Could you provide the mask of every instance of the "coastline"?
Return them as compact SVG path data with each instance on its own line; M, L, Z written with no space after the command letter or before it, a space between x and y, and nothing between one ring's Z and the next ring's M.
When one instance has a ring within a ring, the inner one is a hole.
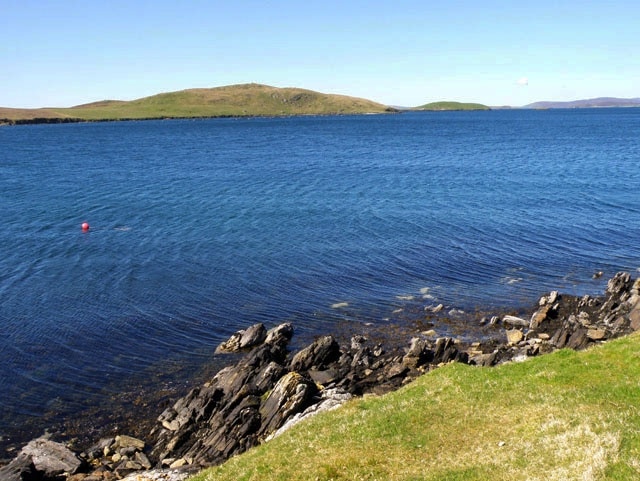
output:
M289 352L287 347L293 333L293 328L278 326L267 333L256 326L233 335L225 349L234 352L229 359L230 363L214 377L173 404L167 399L168 406L156 421L161 406L144 405L145 417L138 420L138 426L144 430L147 422L155 426L143 440L144 450L156 467L183 466L185 470L220 462L226 458L249 448L284 425L290 418L321 402L323 392L335 388L354 397L369 393L380 394L394 390L441 364L456 361L479 366L490 366L513 360L521 360L564 348L581 349L636 331L640 326L640 280L634 280L628 273L619 273L609 281L603 297L584 296L579 298L552 292L541 297L537 306L532 306L530 319L505 314L481 319L487 330L495 332L494 339L471 342L439 337L428 325L380 327L358 334L344 333L340 336L323 336L295 354ZM286 378L296 380L295 388L283 391L283 397L270 405L275 408L267 424L247 428L244 437L235 432L227 432L240 442L226 454L205 445L188 441L190 437L202 439L204 435L192 436L204 427L196 419L186 413L194 411L194 403L202 403L214 410L204 417L220 414L219 430L238 426L238 422L221 414L231 414L228 406L249 402L264 419L267 400L255 400L260 391L274 392L279 382ZM113 455L95 454L86 446L77 446L75 454L85 461L84 473L88 475L87 464L95 461L122 475L141 470L118 467ZM248 393L238 398L241 387L257 385L253 376L266 373L263 368L274 364L280 366L267 383L254 394ZM294 409L281 409L286 405L290 406L291 394L305 389L309 392ZM221 397L212 405L208 395ZM247 333L261 332L257 337ZM79 473L75 479L85 479ZM236 364L231 363L243 356ZM171 441L181 438L180 443Z
M63 117L43 117L27 119L16 119L0 118L0 126L52 124L87 123L116 122L148 121L153 120L195 120L218 119L233 119L270 118L309 117L313 117L317 116L321 117L355 115L374 115L399 114L403 111L389 107L385 112L365 112L343 113L339 112L329 113L311 113L289 114L254 114L240 115L228 114L197 116L161 116L139 117L107 118L93 119L77 118L71 117L67 118Z

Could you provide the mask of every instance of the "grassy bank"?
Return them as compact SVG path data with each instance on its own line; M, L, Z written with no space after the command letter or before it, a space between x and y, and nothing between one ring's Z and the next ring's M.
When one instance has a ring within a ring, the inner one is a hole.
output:
M232 480L597 480L631 480L640 477L640 335L634 335L582 352L564 350L521 363L512 363L493 368L478 368L460 364L451 364L431 372L398 391L382 397L355 400L337 410L302 423L280 437L195 477L195 481Z
M465 103L449 101L441 101L429 103L415 108L412 110L440 111L459 111L482 110L490 110L490 107L482 104L476 103Z
M69 108L25 109L14 109L0 108L0 119L6 119L11 121L49 118L76 119L90 121L107 120L169 118L185 118L239 116L268 116L378 113L387 111L389 107L364 99L340 95L326 94L298 88L279 88L257 84L243 84L207 89L194 89L165 93L130 101L106 100Z

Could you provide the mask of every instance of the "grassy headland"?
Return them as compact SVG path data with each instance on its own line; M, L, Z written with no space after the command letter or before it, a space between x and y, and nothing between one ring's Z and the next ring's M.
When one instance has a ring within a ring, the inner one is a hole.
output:
M450 364L427 374L399 390L384 396L355 400L332 412L322 414L298 425L277 438L196 476L193 481L254 480L337 480L360 479L409 480L630 480L640 478L640 381L640 335L635 334L582 352L564 350L520 363L511 363L492 368L481 368L460 364Z
M67 108L23 109L0 108L0 120L4 119L10 123L18 121L33 121L37 119L90 121L136 119L216 117L233 116L267 116L379 113L393 110L384 105L364 99L340 95L326 94L298 88L279 88L257 84L243 84L207 89L192 89L155 95L131 101L106 100Z
M440 101L426 104L412 109L413 110L440 111L458 111L481 110L490 110L490 107L482 104L476 103L465 103L450 101Z

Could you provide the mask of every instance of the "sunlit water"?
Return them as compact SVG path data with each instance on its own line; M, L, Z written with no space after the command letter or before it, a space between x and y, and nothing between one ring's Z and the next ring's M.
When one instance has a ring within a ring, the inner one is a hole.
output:
M208 361L216 345L234 331L260 321L270 327L283 320L293 321L299 336L330 332L335 323L389 323L402 316L403 310L439 303L460 310L529 305L551 288L574 294L602 292L605 279L619 270L636 271L640 264L640 109L458 112L366 116L160 121L0 127L0 436L8 439L19 426L53 409L63 416L106 399L142 372L148 377L172 364L194 368ZM86 234L79 227L85 220L92 226ZM596 270L606 273L599 281L591 278Z

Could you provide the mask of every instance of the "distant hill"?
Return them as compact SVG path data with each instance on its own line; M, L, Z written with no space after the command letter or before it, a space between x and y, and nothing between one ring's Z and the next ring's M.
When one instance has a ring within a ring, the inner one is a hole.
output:
M571 101L564 102L544 101L536 102L525 106L522 108L541 109L568 108L593 108L616 107L640 107L640 98L624 98L602 97L597 98Z
M6 123L54 122L170 118L186 118L240 116L264 116L377 113L396 111L393 108L365 99L333 94L326 94L299 88L280 88L258 84L241 84L223 87L191 89L159 94L131 101L103 100L69 108L17 109L0 108L0 124L3 118Z
M412 109L413 110L440 111L458 111L481 110L492 110L487 106L482 104L476 103L465 103L450 101L440 101L426 104Z

